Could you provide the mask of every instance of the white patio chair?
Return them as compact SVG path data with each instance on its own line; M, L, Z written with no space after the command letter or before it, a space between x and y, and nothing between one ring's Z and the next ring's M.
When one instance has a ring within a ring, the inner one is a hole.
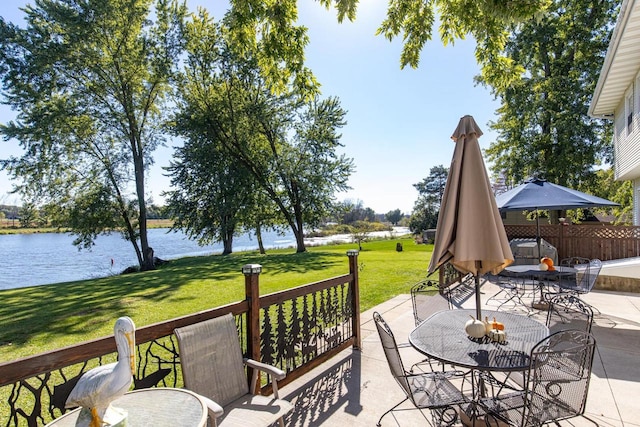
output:
M236 326L233 316L230 314L174 330L178 341L183 378L186 388L206 398L212 425L223 427L269 426L277 421L283 427L284 423L283 417L294 408L290 402L279 399L277 381L284 378L285 374L282 370L250 359L243 359ZM258 370L268 373L272 379L273 397L252 394L257 384ZM245 370L245 365L254 369L250 387Z

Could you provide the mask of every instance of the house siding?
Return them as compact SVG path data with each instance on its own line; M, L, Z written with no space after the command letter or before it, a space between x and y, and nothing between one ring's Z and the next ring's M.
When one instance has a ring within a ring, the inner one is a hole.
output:
M633 180L633 225L638 226L640 225L640 178Z
M614 125L614 144L615 166L615 173L616 179L630 180L640 177L640 113L638 110L638 105L634 106L634 114L633 118L632 131L628 133L625 109L625 101L623 98L616 109Z
M630 180L633 184L633 225L640 226L640 74L639 72L633 84L625 93L625 95L616 108L614 116L614 137L613 135L614 149L615 180ZM627 123L628 110L626 96L629 92L629 90L633 91L633 117L631 129L628 128Z

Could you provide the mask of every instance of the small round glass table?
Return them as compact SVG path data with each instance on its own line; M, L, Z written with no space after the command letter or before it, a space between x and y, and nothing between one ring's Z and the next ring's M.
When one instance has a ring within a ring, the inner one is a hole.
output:
M131 391L112 402L113 406L127 411L128 415L126 422L126 427L204 427L207 423L207 407L203 400L196 394L188 390L173 388L151 388ZM68 412L45 426L47 427L75 427L81 408Z

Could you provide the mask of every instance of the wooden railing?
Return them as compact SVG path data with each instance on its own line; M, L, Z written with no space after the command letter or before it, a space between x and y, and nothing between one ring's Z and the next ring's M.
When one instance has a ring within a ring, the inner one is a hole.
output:
M439 278L439 287L442 289L448 288L459 284L463 282L468 275L460 272L453 267L453 265L448 262L443 264L437 269Z
M540 231L541 237L557 249L559 259L577 256L592 259L596 258L602 261L640 256L640 226L590 225L566 225L558 224L556 225L540 225ZM531 237L536 237L536 225L505 225L505 229L509 239Z
M173 331L177 328L231 313L235 316L243 351L247 356L280 367L288 374L280 384L286 384L350 346L361 348L357 251L348 251L349 263L349 274L263 296L259 296L259 277L262 267L254 263L242 267L245 277L246 300L136 329L137 370L134 376L134 389L158 386L183 387L178 348ZM93 367L115 361L117 356L114 337L105 337L80 344L1 364L0 369L0 426L41 426L64 413L64 403L80 376ZM268 391L271 387L266 380L262 391Z

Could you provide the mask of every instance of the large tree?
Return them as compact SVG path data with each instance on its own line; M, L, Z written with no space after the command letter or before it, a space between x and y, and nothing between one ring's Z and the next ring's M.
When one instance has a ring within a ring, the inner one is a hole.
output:
M167 169L174 189L168 192L167 207L174 221L173 228L183 230L189 237L197 239L200 244L204 245L219 241L223 242L223 255L232 253L233 236L240 230L249 214L255 205L253 198L257 189L253 177L242 166L237 164L219 147L193 131L183 146L176 149L175 158Z
M442 165L438 165L431 168L428 176L420 182L414 185L419 194L419 197L424 197L429 204L433 206L438 210L443 196L446 183L448 176L448 169Z
M414 208L409 221L409 228L414 233L418 233L428 229L435 228L437 224L438 215L442 198L448 175L448 169L442 165L431 167L429 176L413 186L418 190L419 194L418 198L414 204Z
M251 51L239 49L229 25L229 18L222 24L215 23L202 9L186 27L185 34L187 50L186 64L178 91L178 111L176 117L176 132L186 138L194 140L194 135L200 135L199 143L214 145L249 173L260 188L278 208L279 212L296 237L298 253L305 251L304 226L317 226L328 212L335 193L348 188L346 182L353 168L352 161L335 152L341 145L337 130L344 125L345 112L336 98L307 102L291 87L286 93L274 94L258 63L260 56Z
M145 173L152 160L152 151L164 140L160 131L166 111L164 103L173 67L182 45L178 32L186 8L168 0L55 0L39 0L36 5L24 8L27 26L23 29L0 19L0 69L6 103L18 112L17 120L0 127L4 139L16 138L24 150L24 156L3 161L2 165L18 183L16 188L26 200L57 207L57 213L78 237L74 243L88 247L99 233L118 230L133 244L141 269L153 269L153 254L147 238L147 214L145 194Z
M596 181L593 166L608 162L611 156L610 130L608 122L589 118L587 111L608 45L610 31L614 22L618 2L613 0L555 0L546 13L538 20L532 20L514 27L504 53L506 58L523 68L522 76L506 88L494 79L490 69L484 71L481 79L490 86L501 101L498 120L491 127L498 132L498 138L486 151L495 171L503 174L510 182L521 182L529 176L538 175L558 184L584 190L592 190Z

